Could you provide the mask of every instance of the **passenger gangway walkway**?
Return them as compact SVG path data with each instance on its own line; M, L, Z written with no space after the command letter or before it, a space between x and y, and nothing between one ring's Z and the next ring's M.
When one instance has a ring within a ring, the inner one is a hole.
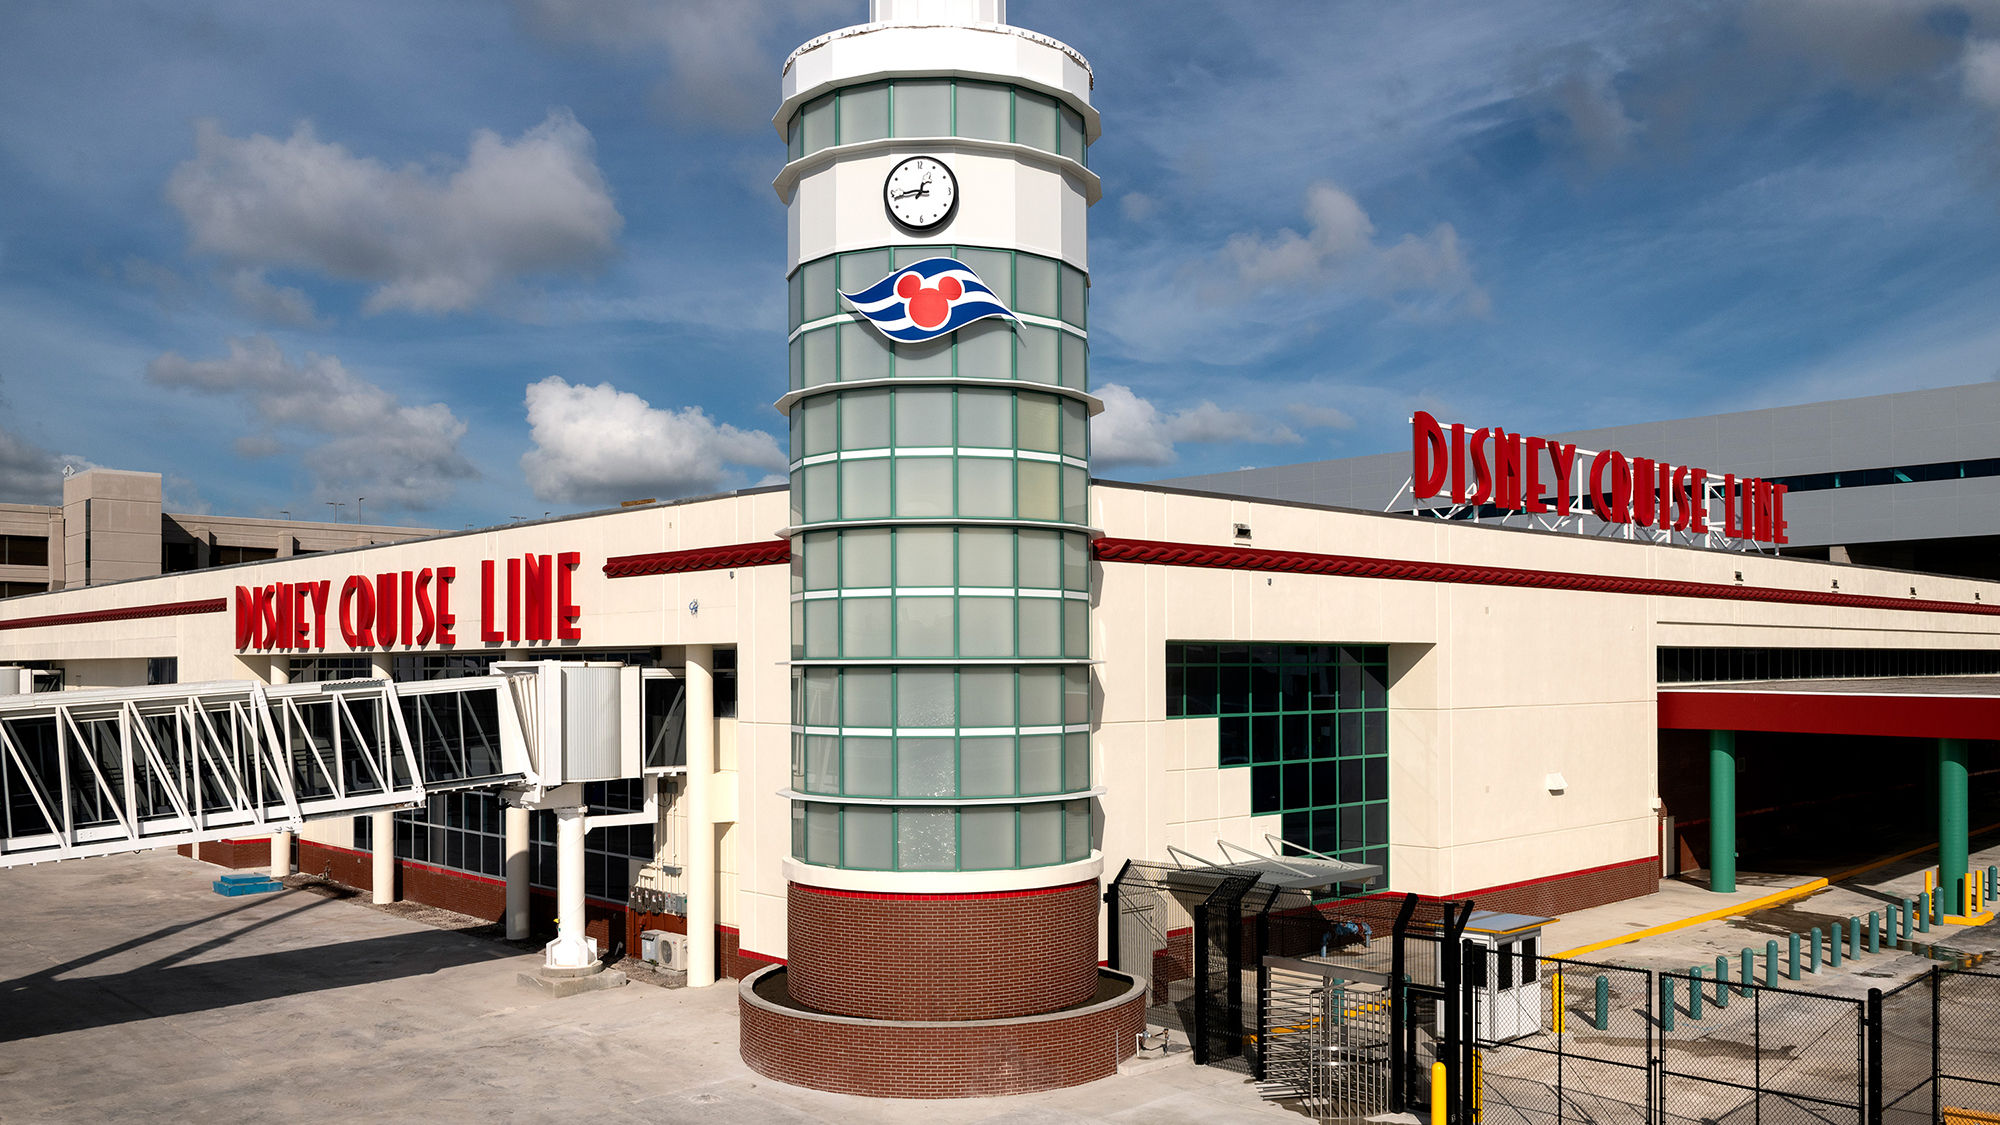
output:
M0 696L0 867L145 850L237 835L293 830L306 820L411 806L435 791L507 785L531 787L561 783L559 759L544 763L538 748L564 746L564 704L573 673L610 671L614 706L616 667L547 663L500 665L492 675L401 684L381 679L277 685L245 681Z

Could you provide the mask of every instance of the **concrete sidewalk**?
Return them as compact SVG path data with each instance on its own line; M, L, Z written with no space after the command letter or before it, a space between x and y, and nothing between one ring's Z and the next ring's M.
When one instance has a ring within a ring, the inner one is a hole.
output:
M301 890L231 900L209 892L216 869L164 852L0 872L0 1122L252 1121L635 1122L1014 1122L1143 1122L1149 1125L1298 1122L1297 1115L1258 1099L1246 1077L1189 1064L1186 1054L1080 1088L1012 1098L938 1102L864 1099L781 1086L750 1071L738 1057L735 983L697 991L637 986L555 1000L515 984L515 973L537 961L508 947Z

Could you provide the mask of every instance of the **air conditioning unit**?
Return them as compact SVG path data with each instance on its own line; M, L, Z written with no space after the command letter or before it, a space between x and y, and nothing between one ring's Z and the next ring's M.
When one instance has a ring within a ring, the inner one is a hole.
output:
M666 970L685 972L687 968L687 954L686 935L665 930L644 930L640 936L640 959Z

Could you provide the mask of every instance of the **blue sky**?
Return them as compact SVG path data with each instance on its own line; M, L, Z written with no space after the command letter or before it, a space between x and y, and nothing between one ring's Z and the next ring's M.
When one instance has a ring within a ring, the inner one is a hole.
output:
M369 520L451 527L760 483L782 467L784 211L769 186L784 156L770 122L783 55L809 36L864 18L864 0L481 0L303 5L162 0L17 0L0 8L0 500L47 500L65 462L163 471L170 509L318 517L363 495ZM1092 381L1108 405L1095 434L1100 476L1147 479L1384 451L1403 446L1412 407L1480 425L1546 432L2000 378L2000 4L1822 0L1611 5L1585 0L1436 4L1012 0L1010 21L1066 40L1092 59L1105 134L1091 154L1106 195L1092 213Z

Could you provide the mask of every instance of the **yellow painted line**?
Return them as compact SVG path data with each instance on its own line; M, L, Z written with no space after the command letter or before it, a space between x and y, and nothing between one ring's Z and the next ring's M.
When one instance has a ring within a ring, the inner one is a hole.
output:
M1560 958L1570 958L1686 928L1694 925L1764 909L1804 897L1837 882L1841 882L1925 852L1936 850L1937 845L1933 844L1907 851L1825 878L1814 879L1802 885L1767 896L1673 922L1662 924L1551 955ZM1980 836L2000 829L2000 822L1970 831L1969 836Z
M1820 877L1798 886L1687 918L1650 927L1551 955L1560 958L1572 958L1604 949L1676 931L1696 925L1771 907L1801 898L1827 887L1830 881Z
M1910 850L1831 876L1830 882L1842 882L1914 856L1937 850L1937 844L1930 844ZM1981 836L2000 829L2000 822L1969 831L1968 836Z

